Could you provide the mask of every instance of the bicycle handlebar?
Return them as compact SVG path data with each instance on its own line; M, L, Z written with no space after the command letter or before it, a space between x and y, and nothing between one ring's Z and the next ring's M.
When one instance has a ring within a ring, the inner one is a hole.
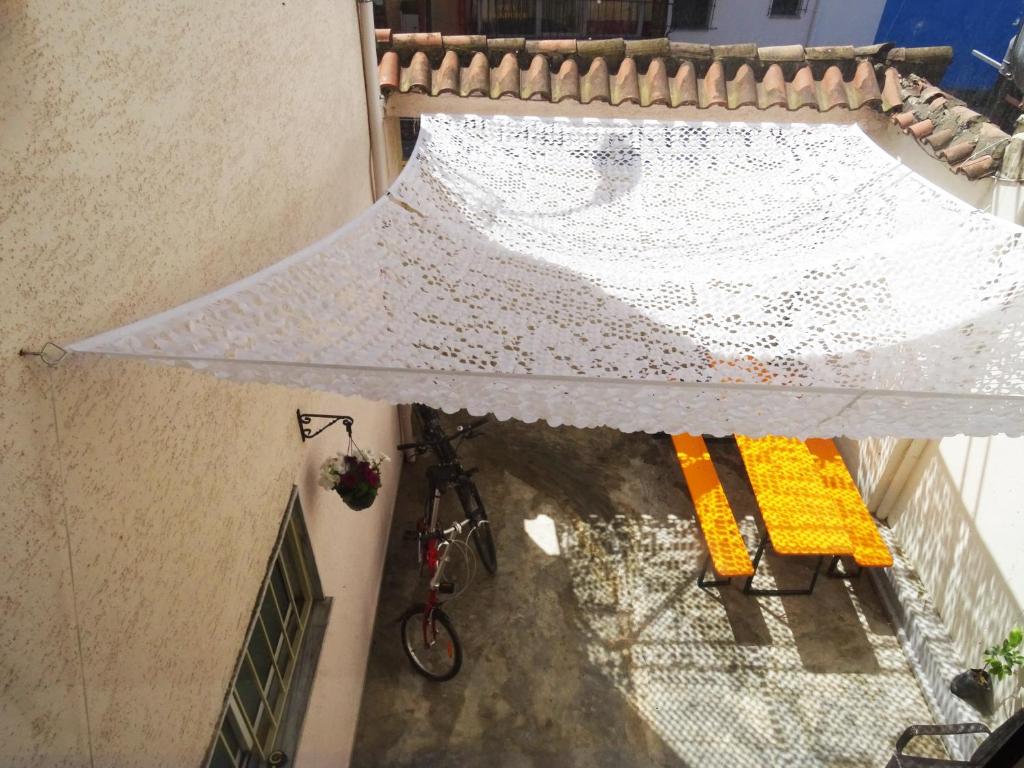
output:
M456 430L461 433L469 433L487 424L489 420L486 416L466 425L461 426Z
M403 451L410 450L414 450L418 452L424 452L433 448L437 445L447 441L460 438L465 439L473 436L473 432L488 423L489 419L484 417L467 424L457 426L455 431L452 435L444 434L435 440L430 440L419 442L402 443L396 446L397 450Z

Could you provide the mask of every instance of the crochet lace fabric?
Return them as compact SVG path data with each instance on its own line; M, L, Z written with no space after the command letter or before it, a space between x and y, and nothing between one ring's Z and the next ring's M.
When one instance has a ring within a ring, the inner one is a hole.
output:
M388 193L364 214L324 240L251 277L161 315L70 345L75 352L118 354L192 366L228 378L327 390L391 402L412 402L559 424L668 432L925 437L1024 432L1024 263L1020 228L978 211L912 173L853 126L612 121L425 115L414 156Z

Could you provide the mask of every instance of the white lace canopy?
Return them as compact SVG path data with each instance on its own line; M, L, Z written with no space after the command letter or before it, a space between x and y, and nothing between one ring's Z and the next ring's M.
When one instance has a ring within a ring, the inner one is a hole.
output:
M643 122L425 115L414 157L388 193L358 219L300 253L231 286L152 318L70 345L77 352L123 355L192 366L226 378L336 391L391 402L423 402L443 408L581 426L608 425L624 430L765 434L929 437L1024 432L1024 230L978 211L910 172L853 126Z

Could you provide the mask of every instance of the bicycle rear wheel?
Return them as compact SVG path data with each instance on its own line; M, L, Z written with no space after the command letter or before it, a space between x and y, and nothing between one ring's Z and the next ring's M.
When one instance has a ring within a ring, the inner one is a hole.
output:
M481 562L489 573L493 575L497 570L496 548L490 523L483 503L475 484L470 480L458 488L458 494L467 518L473 521L474 525L471 537Z
M449 681L458 673L462 664L462 647L449 617L440 608L434 608L430 618L424 619L425 606L421 604L410 607L403 615L401 621L401 629L403 649L416 671L428 679L437 682Z

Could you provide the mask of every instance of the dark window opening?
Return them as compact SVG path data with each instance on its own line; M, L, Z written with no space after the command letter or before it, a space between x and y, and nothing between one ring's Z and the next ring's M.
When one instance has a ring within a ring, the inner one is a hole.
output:
M710 29L711 23L713 0L675 0L672 11L672 27L678 29Z
M411 156L418 138L420 123L419 118L403 118L399 118L403 161L407 161Z
M769 17L776 17L797 18L801 15L805 8L805 0L772 0L769 11Z

